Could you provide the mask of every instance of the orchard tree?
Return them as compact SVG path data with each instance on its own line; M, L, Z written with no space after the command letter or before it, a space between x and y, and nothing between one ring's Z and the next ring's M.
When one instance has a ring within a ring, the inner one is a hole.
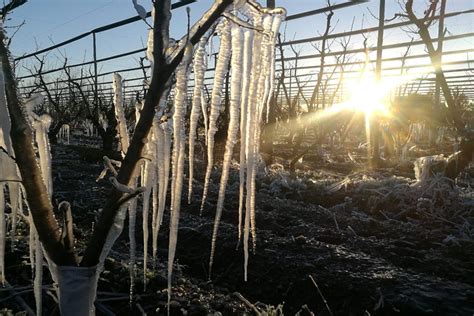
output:
M418 17L413 8L414 0L404 0L404 13L399 15L409 19L416 27L416 31L419 35L425 46L436 74L437 81L439 84L443 93L449 114L449 118L461 139L459 151L448 158L445 174L454 180L464 168L472 161L474 152L474 136L471 131L465 128L465 124L462 119L460 105L454 97L447 80L444 74L441 61L442 51L434 47L433 41L428 28L433 24L440 0L431 0L422 17Z

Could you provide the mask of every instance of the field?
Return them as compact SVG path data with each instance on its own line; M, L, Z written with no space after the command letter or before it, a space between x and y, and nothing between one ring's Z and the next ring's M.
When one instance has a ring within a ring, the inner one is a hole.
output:
M285 313L318 314L361 315L367 312L377 315L449 315L468 315L474 311L474 285L473 272L474 246L472 238L474 168L467 168L454 187L433 183L433 189L414 190L414 170L400 167L368 170L350 160L344 148L323 146L324 155L310 157L298 165L295 174L284 171L284 164L273 164L268 168L259 170L257 181L257 216L258 238L256 252L250 256L248 282L243 281L243 256L241 246L237 247L238 175L236 165L232 168L218 243L212 282L208 280L208 262L217 191L217 186L213 185L203 215L199 216L199 209L202 180L197 180L193 203L184 206L179 230L176 268L178 272L174 278L172 308L175 314L202 315L211 312L220 312L225 315L252 311L255 307L264 310L282 303ZM102 169L99 151L83 145L55 145L53 151L54 200L70 200L74 208L75 234L80 241L89 235L104 197L111 188L107 181L94 181ZM108 310L118 314L141 314L141 309L151 315L156 309L166 310L166 279L165 266L168 238L168 216L166 212L163 228L160 233L157 269L149 273L150 279L147 290L143 291L140 255L137 264L136 296L129 306L128 236L124 233L113 249L99 283L98 312L107 315ZM33 305L29 266L24 261L26 239L17 242L15 254L7 256L7 274L17 293L22 291L25 300ZM18 310L12 291L3 290L1 300L6 307ZM431 209L422 206L419 198L439 195L435 207ZM45 308L50 315L56 308L51 298L46 296ZM285 145L278 146L276 160L284 163ZM137 229L138 253L142 251L141 230ZM45 281L44 292L52 288ZM205 175L200 171L195 178L200 179ZM218 177L219 164L213 177ZM357 148L352 155L357 157Z

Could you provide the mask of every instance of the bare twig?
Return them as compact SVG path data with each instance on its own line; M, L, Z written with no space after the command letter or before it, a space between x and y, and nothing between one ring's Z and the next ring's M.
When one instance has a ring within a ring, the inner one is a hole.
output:
M327 302L327 301L321 291L315 280L312 275L309 275L309 277L316 288L325 305L326 308L330 315L333 316L333 314Z

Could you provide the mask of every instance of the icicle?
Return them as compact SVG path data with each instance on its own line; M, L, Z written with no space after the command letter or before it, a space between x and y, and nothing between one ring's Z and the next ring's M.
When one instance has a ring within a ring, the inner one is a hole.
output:
M0 153L0 179L5 180L12 180L17 181L21 179L19 171L13 159L14 153L10 137L11 124L7 105L6 101L4 77L0 61L0 113L3 113L0 116L0 146L5 149L8 154ZM17 222L17 213L22 210L21 187L19 182L7 182L9 193L11 209L11 215L12 227L11 232L12 248L14 246ZM0 265L3 265L3 255L0 259ZM0 206L4 209L5 200Z
M3 285L4 285L5 279L5 268L4 264L5 250L6 224L5 226L5 205L4 188L4 184L0 182L0 280L2 284Z
M29 252L30 264L32 272L33 277L34 275L35 261L35 253L36 241L35 230L33 220L31 214L28 214L29 230L29 243L28 241L29 248Z
M117 119L118 125L118 131L120 142L120 150L123 157L124 157L129 145L129 137L128 133L123 105L123 98L122 77L118 73L114 73L113 78L114 101L115 113Z
M156 216L154 219L153 230L153 261L156 262L157 245L157 241L166 203L167 190L169 182L171 147L171 132L170 128L172 125L172 120L169 120L161 124L157 129L158 133L157 142L157 161L162 162L158 164L158 178L159 182L158 191L158 206Z
M253 204L255 191L254 182L253 182L255 170L255 137L256 127L259 123L256 115L258 99L258 85L261 68L260 60L261 44L262 36L259 32L255 32L254 35L252 48L254 53L252 59L248 104L247 115L246 148L247 162L246 185L246 209L244 227L244 280L247 281L248 249L249 228L252 230L252 236L254 236L252 226L252 219L255 209ZM262 19L260 15L254 15L254 23L255 27L261 27Z
M136 260L136 242L135 233L136 223L137 203L137 199L134 199L129 202L128 208L129 220L129 236L130 246L129 244L130 250L129 268L130 280L130 303L132 303L133 297L135 280L136 272L135 266ZM136 178L135 180L134 187L136 187Z
M15 237L16 233L16 229L18 220L17 218L19 214L23 211L22 206L22 201L21 186L19 182L15 182L8 183L10 199L11 211L11 244L13 249L16 239Z
M39 117L38 117L30 112L30 119L34 120L32 125L35 132L35 137L38 148L40 167L43 179L50 199L51 199L53 192L51 162L51 155L50 146L48 138L48 131L52 120L50 116L45 114ZM33 229L33 233L35 241L35 253L34 258L35 264L34 287L34 291L36 303L37 315L41 315L42 307L42 289L43 267L43 262L44 260L42 247L36 229ZM34 221L31 220L30 225L34 225Z
M247 110L249 93L250 77L252 58L252 47L254 32L249 30L245 30L244 35L243 60L243 67L242 69L243 75L241 103L241 112L240 131L241 135L240 142L241 140L240 149L240 159L239 178L240 182L239 189L239 214L238 243L240 243L242 234L242 224L243 202L244 194L245 174L247 166L246 158L247 128L247 117L248 115Z
M134 199L129 202L128 212L129 216L129 227L130 255L129 264L130 284L130 288L129 292L130 296L130 304L132 303L133 299L135 281L136 273L136 238L135 234L136 226L137 204L138 204L137 199ZM140 102L135 103L135 124L137 124L140 119L141 114L141 110L144 105ZM134 176L131 183L132 190L136 190L137 186L138 176ZM137 169L142 171L142 180L143 176L144 164L140 164ZM144 188L143 189L146 193L148 189Z
M268 78L269 84L268 91L271 95L274 89L275 71L275 46L276 38L279 32L279 29L283 20L285 19L286 15L286 11L281 12L281 13L274 16L271 29L271 45L269 45L270 55L270 69ZM266 122L270 121L269 120L270 105L271 97L268 97L266 104Z
M156 182L156 145L155 147L156 142L155 127L150 131L150 135L148 137L149 140L146 145L146 155L151 159L144 162L143 169L142 186L145 187L145 191L143 195L143 214L142 218L143 240L143 269L144 289L146 290L147 277L146 279L148 264L148 241L149 237L148 224L150 197L153 187ZM154 124L155 124L156 119L155 117Z
M206 98L203 93L201 96L201 110L203 114L204 127L205 143L207 147L208 141L208 124L209 120L208 115L208 102L206 99Z
M168 133L168 122L161 123L161 119L171 90L171 80L168 85L169 86L163 94L159 103L159 108L155 116L152 127L153 135L152 140L154 144L154 157L155 162L154 167L155 179L153 182L153 196L152 231L152 254L153 268L155 268L156 260L158 235L165 206L169 175L170 157L170 148L171 142L170 137L170 133Z
M124 158L129 146L129 136L128 134L123 105L123 100L122 77L116 72L113 77L114 103L116 116L118 123L118 128L122 155ZM136 216L137 202L135 198L120 208L119 213L126 211L128 205L129 223L130 255L129 267L130 273L130 300L132 300L135 277L135 259L136 247L135 232ZM111 235L111 239L115 240L120 234L123 227L123 222L117 224L117 236ZM135 175L131 185L132 190L136 189L137 184ZM117 217L121 218L117 213ZM139 116L139 110L137 114Z
M255 108L250 111L251 115L249 126L250 127L249 142L250 147L249 150L249 171L247 175L247 206L250 212L250 227L254 252L256 248L255 194L255 188L256 166L259 155L259 143L262 112L264 103L263 99L265 92L265 83L267 79L267 71L269 68L269 59L267 47L269 44L268 36L264 37L260 34L253 39L258 38L258 43L254 43L254 52L256 46L262 54L254 60L258 60L258 64L255 69L255 76L258 78L256 86L253 92L251 103L255 105ZM266 15L263 19L263 27L265 35L271 29L272 21L272 16Z
M51 161L52 161L48 136L48 132L52 119L48 114L43 114L34 124L36 140L38 147L41 171L46 185L49 196L51 197L53 188L52 185L52 178Z
M240 27L236 25L233 25L231 34L232 40L231 42L232 46L231 69L232 74L231 79L231 84L230 105L229 109L230 117L226 143L221 177L214 225L211 246L211 252L209 266L209 277L211 277L212 268L215 251L217 235L225 197L225 192L228 180L230 166L232 158L234 146L237 140L237 136L239 125L239 109L241 105L242 84L243 56L242 52L244 44L244 40L242 31Z
M207 66L206 51L205 47L208 40L208 36L203 36L198 44L195 54L193 67L194 69L194 86L191 112L190 117L189 146L189 169L188 200L188 204L190 204L191 200L193 185L194 151L197 124L201 113L202 101L204 78Z
M58 134L59 134L59 141L62 143L70 144L70 126L67 124L65 124L61 126L61 127Z
M34 289L34 294L36 302L36 315L41 316L42 312L42 291L43 269L43 252L41 244L40 245L39 240L37 237L37 243L35 249L35 266ZM35 228L35 235L38 236L38 235Z
M182 187L183 183L184 169L185 141L184 124L186 108L185 103L187 88L188 67L192 57L192 45L188 44L185 51L183 59L176 72L176 82L174 98L173 131L172 181L172 190L173 194L171 204L171 211L168 260L168 307L171 300L171 287L173 267L178 234L178 227L180 212Z
M230 31L231 27L228 21L224 19L220 27L221 39L219 53L215 71L213 88L211 98L211 106L209 120L207 155L208 155L206 172L202 200L200 209L202 213L207 196L214 159L214 136L217 131L217 121L221 111L222 90L230 56L230 43L231 45Z
M35 106L42 102L43 97L40 95L38 96L34 96L26 102L25 107L26 108L35 133L35 138L39 155L39 162L42 175L50 200L53 192L52 180L51 159L50 145L48 138L48 130L52 120L50 116L46 114L39 117L32 112ZM32 249L30 244L30 257L33 257L33 249L34 249L34 292L36 304L37 315L41 315L42 307L42 287L43 265L43 253L41 244L39 240L37 232L34 227L34 223L30 214L30 235L30 242L34 239L34 247Z

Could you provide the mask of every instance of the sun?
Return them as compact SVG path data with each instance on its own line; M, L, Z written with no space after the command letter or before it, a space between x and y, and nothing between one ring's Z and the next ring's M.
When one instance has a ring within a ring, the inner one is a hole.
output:
M388 97L390 90L394 85L383 81L377 82L373 76L365 75L360 80L349 85L349 97L346 104L355 112L364 112L367 116L378 115L386 116L389 115Z

